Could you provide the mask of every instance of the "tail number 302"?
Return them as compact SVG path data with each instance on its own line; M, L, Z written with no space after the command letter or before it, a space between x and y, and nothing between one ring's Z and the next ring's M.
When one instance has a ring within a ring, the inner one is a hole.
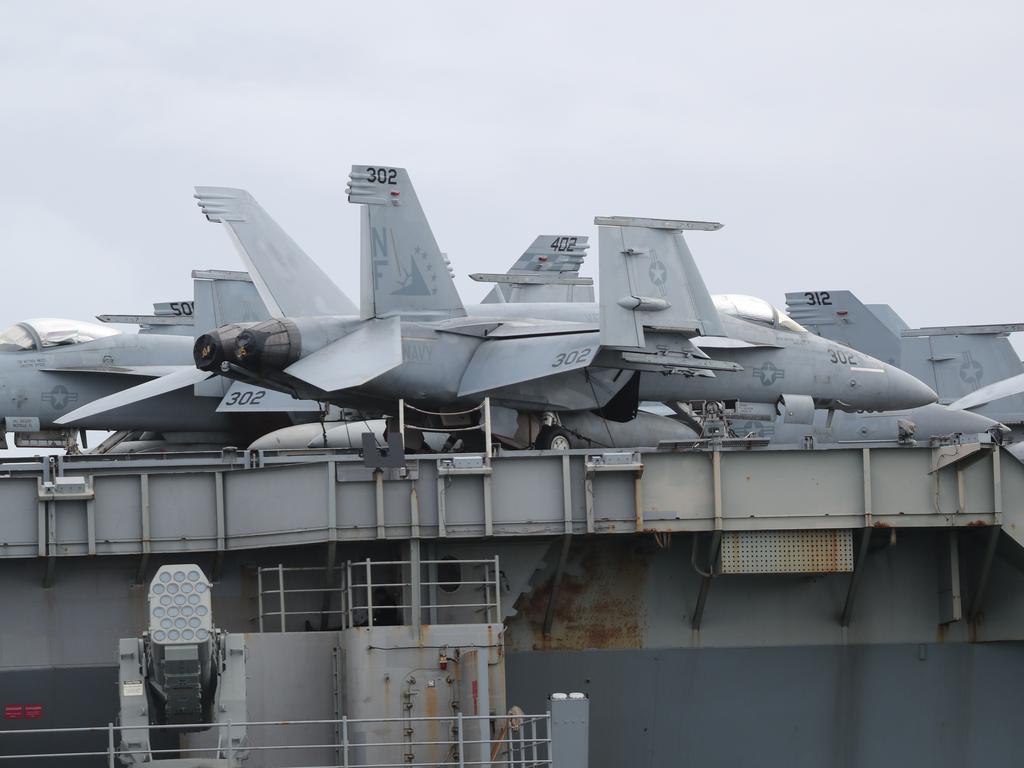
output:
M563 367L586 364L592 354L593 350L590 346L565 353L559 353L556 357L551 367Z
M253 406L258 404L266 395L266 391L262 390L253 391L235 392L231 393L227 400L226 405L231 406Z

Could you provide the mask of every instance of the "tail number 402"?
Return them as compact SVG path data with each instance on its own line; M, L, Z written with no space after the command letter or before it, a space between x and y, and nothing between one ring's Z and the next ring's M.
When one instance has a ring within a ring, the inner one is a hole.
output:
M551 367L563 367L586 364L592 354L593 350L590 346L565 353L559 353L556 357Z

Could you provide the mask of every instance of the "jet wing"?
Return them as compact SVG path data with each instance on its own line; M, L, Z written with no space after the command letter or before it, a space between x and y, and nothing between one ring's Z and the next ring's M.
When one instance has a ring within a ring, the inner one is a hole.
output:
M190 367L180 369L163 377L157 378L93 401L56 419L57 424L71 424L78 420L119 408L171 392L203 381L215 374Z
M960 398L949 404L949 408L964 410L969 410L1003 398L1021 394L1024 390L1024 374L1017 375L1007 378L978 389Z
M136 376L155 378L164 376L182 370L190 369L194 366L144 365L136 366L75 366L42 368L38 370L54 373L91 373Z
M284 373L306 382L326 392L336 391L359 386L396 367L403 362L400 319L396 316L360 324L355 331L300 359L285 369Z
M599 332L585 332L574 334L522 338L490 339L479 346L468 366L460 383L459 396L466 396L586 367L592 363L599 350Z
M572 322L574 321L536 320L525 319L523 320L475 322L454 321L450 324L443 325L438 328L439 332L487 338L511 338L580 333L599 330L596 324Z

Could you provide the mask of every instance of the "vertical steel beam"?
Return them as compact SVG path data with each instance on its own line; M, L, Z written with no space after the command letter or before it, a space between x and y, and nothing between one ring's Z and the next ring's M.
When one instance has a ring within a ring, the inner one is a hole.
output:
M990 528L988 537L983 555L977 584L969 605L969 622L973 623L977 621L982 611L991 573L991 569L1001 532L1001 526L995 525ZM998 456L998 450L994 455Z
M88 555L97 555L95 507L95 500L92 498L86 500L86 521L87 529Z
M955 527L939 533L939 624L948 624L956 622L962 619L962 606L959 558L958 531Z
M220 580L226 546L226 525L224 491L224 479L223 472L214 472L215 490L216 538L216 550L212 579L215 583Z
M501 599L500 595L501 583L500 570L499 555L495 554L493 562L494 576L494 603L496 615L493 623L500 623L504 620L501 611ZM488 611L491 609L488 606Z
M491 417L490 398L485 396L483 405L484 419L484 425L485 453L487 466L490 466L492 455L492 426Z
M264 632L264 617L263 594L263 568L257 565L258 593L258 623L260 633Z
M862 451L863 493L864 523L864 527L870 529L873 525L873 494L871 476L871 450L865 447Z
M422 576L421 547L419 539L409 539L410 594L410 619L409 623L414 637L417 636L422 622Z
M372 583L372 564L370 558L366 558L365 562L366 578L365 584L366 588L367 618L367 626L373 628L373 606Z
M642 531L644 527L643 496L642 478L643 474L642 469L636 472L634 483L634 495L635 517L635 528L638 533Z
M852 612L856 594L864 568L868 551L873 528L866 527L861 530L859 539L857 557L853 572L850 577L846 598L841 618L841 627L848 627L852 618ZM870 469L868 453L865 448L865 483L870 484L869 475ZM869 508L869 495L866 495L866 508ZM866 520L870 517L870 511L865 511Z
M595 529L594 522L594 476L592 472L587 472L585 478L585 500L586 522L586 529L587 533L593 533Z
M412 539L420 539L420 522L418 498L418 494L414 481L411 485L410 496L410 535Z
M723 525L723 506L722 489L721 466L721 450L715 449L712 455L713 491L714 517L714 530L721 532Z
M573 536L568 533L562 536L561 548L553 579L543 623L543 636L549 636L552 628L558 595Z
M700 630L711 584L714 578L714 572L718 562L721 546L722 530L714 530L711 535L711 542L708 549L707 570L701 573L702 578L691 622L691 629L695 631ZM696 548L700 534L694 533L693 555L695 560ZM699 569L694 561L695 568Z
M446 493L445 484L447 480L445 476L440 473L440 461L438 461L438 472L436 478L437 510L438 520L438 536L442 538L446 537L447 533L446 524Z
M47 538L47 533L48 501L42 500L37 501L37 553L39 557L45 557L48 551ZM40 482L39 487L40 499L42 492L42 485Z
M485 536L493 536L493 522L492 503L491 480L490 474L484 474L482 477L483 491L483 507L485 530Z
M377 539L386 539L385 526L384 493L384 478L382 470L378 469L374 471L375 487L376 524L377 528Z
M57 503L56 499L52 498L46 502L46 559L43 583L43 587L48 588L53 586L55 580L56 544L56 509Z
M1002 525L1003 511L1003 500L1001 470L1001 461L1002 449L996 446L992 452L993 472L994 523L997 527Z
M141 531L141 547L142 551L135 578L135 584L141 586L144 582L145 574L148 567L148 562L152 547L151 540L150 509L149 478L148 473L141 473L140 478L140 509Z
M708 595L713 578L709 576L703 576L701 580L693 615L691 621L691 630L698 631L701 629L702 621Z
M324 591L322 597L320 627L320 631L326 631L328 627L331 598L335 590L336 583L335 578L337 541L332 539L327 542L325 565L325 571L323 585Z
M326 464L327 496L327 507L326 511L327 515L328 535L330 541L337 541L338 533L337 529L338 525L337 510L337 475L336 462L329 460Z
M563 454L561 470L562 472L562 495L563 517L563 533L568 535L572 533L572 505L571 482L571 469L570 458L568 454Z
M284 571L283 564L278 564L278 592L279 600L280 622L280 630L283 634L286 630L286 616L285 599L284 576Z

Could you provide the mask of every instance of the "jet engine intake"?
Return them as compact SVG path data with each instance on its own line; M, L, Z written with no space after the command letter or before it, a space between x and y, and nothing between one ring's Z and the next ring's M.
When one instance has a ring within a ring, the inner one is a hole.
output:
M814 420L815 406L814 400L810 395L782 394L776 406L778 413L782 415L784 423L805 424L812 424Z

